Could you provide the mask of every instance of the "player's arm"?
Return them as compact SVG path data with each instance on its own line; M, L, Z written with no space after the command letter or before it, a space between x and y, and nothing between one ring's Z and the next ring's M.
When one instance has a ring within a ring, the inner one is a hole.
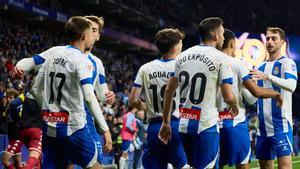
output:
M255 97L258 98L258 97L263 98L278 98L280 97L280 93L276 91L269 89L260 87L254 82L249 74L249 70L245 67L241 66L239 66L239 79L240 81L246 89L248 89L251 94Z
M249 91L248 89L247 91L247 89L243 87L241 92L243 97L248 104L251 105L255 104L257 101L257 97L254 97Z
M255 97L266 98L276 98L280 96L280 93L276 91L270 89L264 88L262 88L256 85L256 83L251 79L249 79L245 81L244 80L243 85L244 85L246 89L248 89L251 94Z
M158 135L159 139L165 144L169 143L168 142L171 138L172 134L172 130L170 126L171 113L171 109L173 101L172 100L179 83L178 80L178 78L174 77L170 77L167 86L165 90L164 97L163 110L163 114L162 119L163 117L163 122Z
M164 96L163 111L163 123L168 124L170 124L171 114L171 110L173 101L173 97L175 93L179 83L177 78L175 77L170 77L169 81L168 82L167 86L165 90Z
M250 74L251 73L254 76L255 80L265 80L269 81L277 86L281 88L289 91L292 92L296 89L297 83L297 81L293 78L291 78L285 79L274 76L270 74L269 75L257 70L251 70Z
M115 96L114 92L109 90L106 83L105 78L105 76L101 74L99 74L98 82L96 82L95 89L96 94L98 99L99 99L100 102L104 102L111 105L112 104L113 104L115 100Z
M75 69L77 77L80 82L85 102L86 102L89 109L95 120L95 122L99 128L98 128L101 133L107 131L109 131L109 129L103 115L102 111L95 95L94 90L92 79L92 70L93 66L87 58L81 58L75 66ZM82 56L77 56L80 57Z
M283 89L287 90L291 92L295 91L297 84L297 68L295 62L291 60L286 60L288 61L283 62L283 67L284 77L286 78L281 78L274 76L270 74L268 75L262 72L257 70L253 70L250 72L256 80L267 80L279 87Z
M147 108L145 104L140 98L140 96L142 92L142 88L143 80L142 76L143 72L143 67L141 67L138 72L135 80L130 93L129 98L129 104L134 107L138 109L139 110L146 110L146 108Z
M48 56L49 56L59 48L57 47L53 47L39 54L33 55L33 57L29 58L24 58L19 61L18 62L12 72L12 76L15 77L21 78L22 77L24 72L28 72L34 69L36 69L38 70L45 61Z
M99 129L101 133L107 131L109 131L109 129L103 115L103 113L98 102L96 97L94 93L94 90L92 84L88 83L84 84L81 85L81 86L83 93L85 101L95 120L95 121L99 127Z
M221 62L219 70L219 82L221 89L222 96L224 100L225 103L228 104L232 115L236 116L238 113L237 99L236 98L234 93L232 89L233 80L232 63L229 62L225 60Z
M134 107L138 109L139 110L146 110L146 106L144 102L140 99L140 96L142 91L141 87L135 87L134 84L131 90L131 92L129 96L129 104Z

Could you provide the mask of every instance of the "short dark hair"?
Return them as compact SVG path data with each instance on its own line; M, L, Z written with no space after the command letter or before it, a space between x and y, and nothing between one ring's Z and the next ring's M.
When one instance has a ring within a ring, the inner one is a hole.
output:
M91 27L91 21L83 17L79 16L73 16L67 21L65 25L65 29L68 39L71 41L79 40L86 29L87 29Z
M201 21L198 28L199 34L203 42L204 41L211 40L213 38L211 32L215 31L217 29L223 24L223 20L221 18L217 17L208 17Z
M224 40L223 44L222 49L228 48L228 46L230 41L235 39L235 35L234 32L230 31L232 30L226 29L224 31Z
M283 39L285 42L286 37L285 33L281 28L277 27L268 27L266 31L267 33L269 31L273 33L278 33L281 39Z
M163 29L157 32L155 36L155 42L156 46L161 54L165 54L169 52L174 46L180 42L180 40L184 39L185 35L184 32L183 32L178 29L166 28L167 29Z

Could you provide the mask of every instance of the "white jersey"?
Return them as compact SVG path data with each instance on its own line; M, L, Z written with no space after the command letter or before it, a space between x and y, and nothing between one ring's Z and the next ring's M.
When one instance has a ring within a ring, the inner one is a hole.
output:
M219 117L217 107L217 92L219 89L219 85L223 83L228 83L232 84L232 71L227 59L228 56L215 48L207 46L199 45L192 47L183 52L177 57L175 65L175 72L174 77L179 79L180 85L180 116L179 131L185 133L199 133L216 125L213 129L218 129L217 124Z
M237 59L231 58L228 57L227 59L232 60L231 65L233 73L233 86L232 84L233 91L237 99L237 103L239 108L239 114L235 117L231 115L228 111L229 106L225 103L220 90L218 93L218 104L219 106L220 128L225 127L233 127L240 123L245 121L246 117L245 115L246 113L245 107L243 101L242 90L242 86L243 82L251 78L250 74L249 76L249 71L246 65L241 61Z
M91 53L88 55L88 59L92 62L94 68L93 69L93 83L94 87L96 86L97 82L101 85L106 85L105 76L105 70L103 64L101 60Z
M49 56L51 56L51 55L59 50L61 50L65 48L67 48L70 46L55 46L39 54L34 55L32 58L34 62L33 69L38 70L41 68L42 64L46 61Z
M141 66L138 72L135 80L133 86L142 88L142 94L146 102L147 108L147 112L148 119L158 117L162 117L164 92L166 88L169 77L174 73L175 59L171 59L169 60L154 60ZM179 88L174 95L173 102L172 113L174 117L179 117Z
M93 77L92 77L94 89L95 89L98 99L103 102L105 101L105 92L109 90L108 89L106 82L105 75L105 70L103 64L101 60L91 53L87 56L93 65Z
M280 109L276 105L276 100L271 98L265 99L258 98L258 108L259 126L258 135L263 136L274 136L275 134L291 132L292 130L291 125L292 127L292 92L281 88L275 85L268 81L259 80L257 84L261 87L272 89L280 92L283 98L283 104ZM297 81L297 69L296 65L294 61L286 57L281 57L280 59L273 61L265 62L261 64L257 67L259 71L261 71L266 74L270 74L279 78L286 79L292 79Z
M82 128L86 125L86 113L84 109L84 99L81 85L88 84L92 84L92 72L93 66L86 56L78 49L71 46L58 48L49 55L43 65L39 72L44 78L44 90L42 110L43 110L43 119L47 125L47 135L52 137L69 136L76 131Z

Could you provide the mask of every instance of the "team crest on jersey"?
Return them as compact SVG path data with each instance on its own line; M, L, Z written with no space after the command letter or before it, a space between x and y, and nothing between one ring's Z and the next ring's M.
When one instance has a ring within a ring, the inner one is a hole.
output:
M297 70L296 65L294 64L292 64L292 71L296 72Z
M91 71L92 69L93 71L93 66L90 64L88 64L87 67L87 69Z
M273 73L275 74L273 75L278 75L279 73L279 67L275 67Z

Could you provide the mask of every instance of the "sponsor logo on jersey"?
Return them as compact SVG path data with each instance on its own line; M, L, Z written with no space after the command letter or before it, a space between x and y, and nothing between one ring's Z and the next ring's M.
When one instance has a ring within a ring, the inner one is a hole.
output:
M63 123L67 123L68 121L69 113L67 112L51 112L43 111L42 113L42 117L45 122L52 122Z
M197 110L188 108L180 108L180 118L183 118L193 120L200 120L201 110Z
M234 119L234 117L231 113L226 110L224 111L219 112L219 116L220 120L229 119Z

